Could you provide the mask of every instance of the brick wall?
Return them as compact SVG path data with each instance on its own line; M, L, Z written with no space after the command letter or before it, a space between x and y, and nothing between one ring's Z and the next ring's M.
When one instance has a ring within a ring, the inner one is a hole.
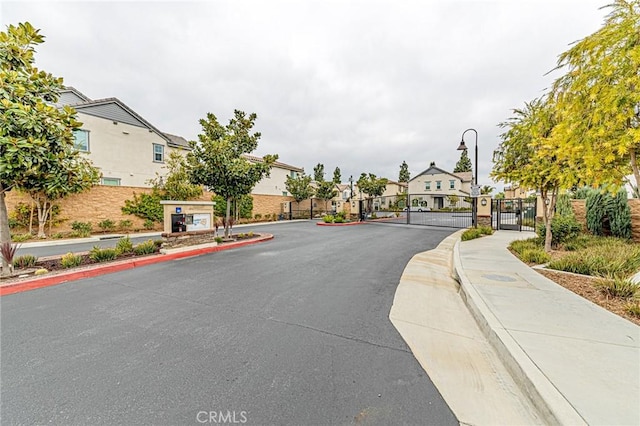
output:
M640 199L629 199L628 201L631 212L632 234L632 239L636 242L640 242ZM586 200L571 200L573 210L577 220L582 224L586 230Z
M152 189L148 188L118 186L95 186L90 190L80 194L75 194L57 202L60 207L60 213L58 217L63 222L52 228L52 232L67 232L71 230L71 223L75 221L84 222L92 222L94 230L99 230L97 223L108 218L117 224L121 220L131 220L133 224L132 229L143 229L144 220L132 215L123 214L121 209L126 199L133 199L133 194L150 193ZM269 195L253 195L253 215L259 213L263 215L282 212L282 202L293 201L292 197ZM17 203L22 202L30 206L31 202L29 196L15 191L10 191L6 197L7 211L11 215ZM199 200L210 201L213 196L212 192L205 191ZM34 212L34 229L37 229L37 216ZM162 224L156 224L155 230L162 230Z

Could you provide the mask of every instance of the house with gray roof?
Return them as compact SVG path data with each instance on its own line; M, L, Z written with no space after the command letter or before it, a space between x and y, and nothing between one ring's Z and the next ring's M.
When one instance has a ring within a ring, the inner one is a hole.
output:
M184 153L190 149L187 141L179 136L162 132L116 97L94 100L72 87L66 87L60 94L58 104L72 106L77 112L78 119L83 125L74 132L76 147L99 168L102 175L101 185L148 187L149 180L166 173L164 166L165 160L172 150Z
M463 200L470 196L472 177L472 172L453 173L437 167L434 161L429 168L418 174L409 181L408 186L412 207L418 207L428 210L436 210L451 207L467 207L468 203Z

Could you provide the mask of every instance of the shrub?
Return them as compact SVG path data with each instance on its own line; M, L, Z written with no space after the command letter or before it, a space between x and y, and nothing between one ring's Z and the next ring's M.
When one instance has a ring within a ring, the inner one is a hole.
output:
M249 238L250 238L254 237L254 233L253 231L249 231L251 232L247 232L249 233L247 234Z
M126 231L131 229L133 225L132 221L127 219L128 220L120 220L119 223L119 229Z
M153 221L150 219L146 219L144 222L144 228L148 230L152 230L153 229L155 225Z
M510 243L509 248L520 256L525 250L535 250L543 248L542 241L538 238L531 238L524 240L515 240Z
M626 299L634 297L640 287L629 280L617 278L611 279L604 279L596 281L596 285L600 290L601 292L607 296L616 297Z
M99 222L98 225L102 230L106 232L109 231L113 231L115 228L115 222L109 219L105 219L105 220Z
M127 237L120 238L117 243L115 248L117 253L117 254L121 254L130 253L133 251L133 244L130 239L129 236L125 236Z
M334 219L334 217L330 215L326 215L322 217L324 218L323 219L324 223L333 223Z
M14 267L17 268L22 269L35 266L37 262L38 258L35 256L30 254L26 254L24 255L18 256L14 258L13 263Z
M616 237L628 239L631 238L631 213L627 198L627 194L626 190L622 189L612 198L612 201L609 205L608 215L611 234Z
M219 244L223 242L223 238L218 236L214 238L214 241Z
M631 237L631 217L630 208L628 204L626 190L622 189L613 197L610 193L605 193L598 190L592 190L587 197L586 202L586 208L587 226L590 232L596 235L605 235L609 232L614 236L627 239Z
M345 220L344 216L342 216L336 215L334 219L334 223L344 223L345 221Z
M602 277L612 277L623 278L637 271L640 267L640 246L629 243L624 240L613 238L600 238L599 244L571 253L559 259L551 261L547 267L558 270Z
M254 217L255 220L259 220L262 219L262 215L258 213L259 214L255 214Z
M32 237L32 235L28 233L23 233L25 234L21 234L13 235L11 236L11 240L14 242L22 242L30 240Z
M117 255L116 249L112 248L102 248L95 246L89 251L89 258L97 262L101 262L108 261L116 259Z
M56 233L55 233L50 236L53 239L60 239L64 238L64 234L60 232Z
M92 230L92 226L91 222L84 222L74 221L71 225L72 230L76 232L72 233L76 236L82 237L86 237L90 236Z
M159 192L154 190L151 194L142 193L139 197L135 192L133 195L133 200L125 200L125 206L121 208L122 212L126 214L132 214L143 219L153 222L161 222L163 219L163 207L160 203L161 199Z
M156 245L154 241L152 240L147 240L146 242L140 243L134 246L133 250L136 255L142 255L154 253L156 250Z
M12 264L15 254L20 246L19 244L13 244L10 242L5 242L0 245L0 256L5 259L8 264Z
M491 226L483 225L477 227L481 234L486 235L492 235L494 231L493 230Z
M552 240L552 245L556 247L566 241L576 237L582 231L582 225L572 216L561 216L555 215L551 222ZM538 227L537 232L540 238L545 239L546 227L544 223L541 223Z
M462 233L461 238L462 241L466 241L478 238L482 236L482 232L477 228L471 228L466 230Z
M543 248L526 248L519 253L519 257L523 262L535 264L543 264L548 262L551 260L551 256L545 252Z
M64 255L63 255L61 259L61 263L62 267L67 268L75 267L80 265L82 262L82 258L80 255L76 255L70 252Z
M626 305L625 309L627 313L633 316L640 317L640 302L636 301L633 301Z

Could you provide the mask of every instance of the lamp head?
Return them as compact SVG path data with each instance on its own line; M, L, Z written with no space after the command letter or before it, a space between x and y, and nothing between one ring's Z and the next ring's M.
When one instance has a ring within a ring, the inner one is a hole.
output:
M459 147L456 149L459 150L463 151L467 150L467 148L465 144L464 140L461 140Z

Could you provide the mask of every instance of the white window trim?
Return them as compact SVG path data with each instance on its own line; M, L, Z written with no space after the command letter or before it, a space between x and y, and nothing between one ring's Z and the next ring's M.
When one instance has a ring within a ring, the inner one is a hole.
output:
M156 163L164 163L165 156L165 152L164 145L160 144L153 143L153 162ZM156 148L157 146L162 148L162 154L161 152L162 158L161 160L156 160Z
M74 135L74 146L78 151L83 152L90 152L90 131L85 129L77 129L73 131ZM81 149L77 147L75 139L75 133L78 132L82 132L86 134L86 144L87 146L85 151L85 149Z

